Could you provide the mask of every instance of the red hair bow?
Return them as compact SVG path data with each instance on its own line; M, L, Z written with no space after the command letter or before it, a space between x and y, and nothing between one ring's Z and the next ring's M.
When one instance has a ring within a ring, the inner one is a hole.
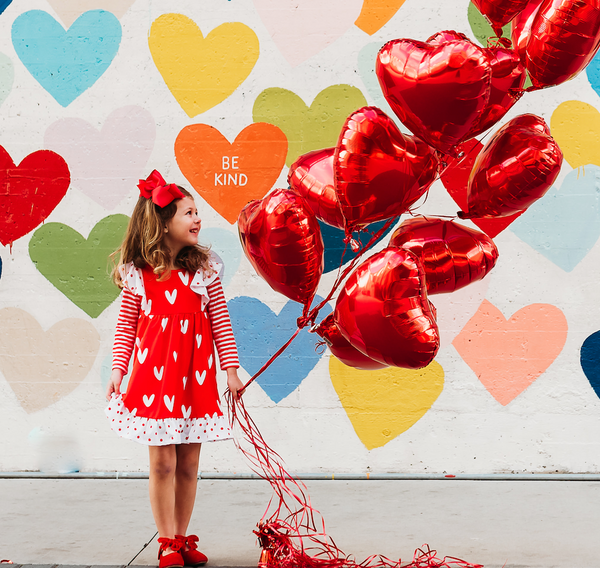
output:
M184 195L175 184L166 184L165 180L157 170L153 170L146 180L139 180L138 188L140 189L140 195L148 199L151 199L153 203L162 208L169 204L175 199L179 199L184 197Z

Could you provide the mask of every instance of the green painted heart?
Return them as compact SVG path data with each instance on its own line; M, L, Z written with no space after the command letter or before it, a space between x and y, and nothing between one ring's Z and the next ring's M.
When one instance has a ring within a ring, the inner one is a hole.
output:
M313 150L335 146L346 118L354 111L368 104L363 94L358 88L345 84L328 86L318 94L309 108L300 97L293 92L282 88L269 88L260 93L253 106L253 122L266 122L279 127L285 134L288 140L288 149L286 165L290 166L299 156Z
M35 231L29 245L29 255L41 274L76 305L93 318L97 317L119 296L119 290L110 279L109 255L115 251L121 244L129 219L126 215L119 214L106 217L97 223L90 233L87 240L80 234L70 227L61 223L48 223Z

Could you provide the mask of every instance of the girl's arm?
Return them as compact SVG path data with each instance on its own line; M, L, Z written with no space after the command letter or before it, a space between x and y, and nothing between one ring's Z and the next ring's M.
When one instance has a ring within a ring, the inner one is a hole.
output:
M119 394L123 376L127 374L129 363L134 347L137 328L141 306L141 297L132 293L126 287L123 290L120 310L116 328L113 350L113 355L112 372L109 381L107 391L107 399L109 399L113 393Z
M218 277L214 282L207 287L210 300L207 306L207 311L210 318L214 342L218 353L221 369L227 371L227 381L228 387L234 397L238 398L243 385L237 374L239 363L237 348L225 299L221 283Z

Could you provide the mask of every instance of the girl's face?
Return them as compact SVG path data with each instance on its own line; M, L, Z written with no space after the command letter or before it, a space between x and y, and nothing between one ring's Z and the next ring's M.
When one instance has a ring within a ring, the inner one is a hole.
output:
M185 196L177 201L177 210L174 216L166 222L165 229L165 242L171 251L173 258L178 254L180 250L186 246L195 246L198 242L198 237L201 226L201 222L194 201L189 197Z

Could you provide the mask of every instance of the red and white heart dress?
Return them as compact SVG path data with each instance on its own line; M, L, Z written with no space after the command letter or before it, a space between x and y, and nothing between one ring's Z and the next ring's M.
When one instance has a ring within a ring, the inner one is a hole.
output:
M228 420L223 412L216 383L216 363L213 341L217 348L221 368L239 367L238 355L222 287L218 275L221 265L212 260L208 276L202 269L191 275L187 270L173 270L169 279L160 283L150 267L139 269L131 263L122 268L122 276L125 283L113 350L113 369L118 368L126 373L132 353L134 358L126 393L121 395L113 395L106 410L113 430L120 436L148 445L162 445L213 441L231 438Z

